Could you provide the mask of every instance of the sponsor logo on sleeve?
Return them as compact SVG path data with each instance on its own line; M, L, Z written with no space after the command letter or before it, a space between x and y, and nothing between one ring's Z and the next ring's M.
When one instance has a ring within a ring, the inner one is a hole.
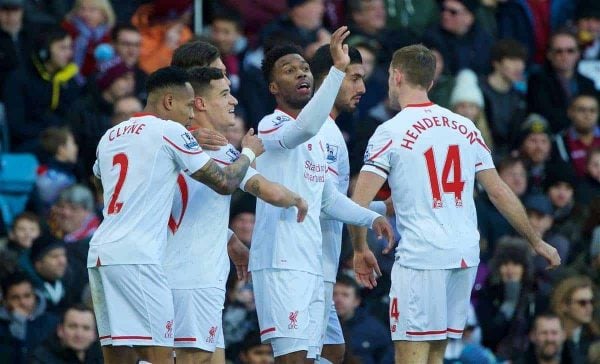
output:
M327 161L329 163L333 163L337 162L338 158L338 151L339 149L337 145L326 143Z
M237 150L231 147L227 150L226 154L228 158L229 158L231 162L235 162L239 157L240 156L240 152Z
M373 146L372 144L369 144L366 149L364 154L364 158L363 161L366 162L368 161L370 157L372 152Z
M275 127L285 122L290 120L291 119L287 116L283 115L279 115L274 119L272 121Z
M198 150L200 147L198 143L194 137L188 132L181 134L181 136L184 142L184 144L183 144L186 149L194 151L194 150Z

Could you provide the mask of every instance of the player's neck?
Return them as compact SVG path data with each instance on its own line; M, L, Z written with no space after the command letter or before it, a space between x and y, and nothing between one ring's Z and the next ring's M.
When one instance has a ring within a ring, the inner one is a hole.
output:
M219 132L219 133L223 133L223 131L218 129L217 127L207 119L202 117L202 115L200 115L195 121L194 126L196 126L200 128L203 128Z
M288 105L282 103L278 103L276 107L279 110L287 114L295 119L298 115L300 113L301 109L296 109Z
M398 96L398 100L401 107L403 110L407 105L416 104L425 104L430 102L427 92L423 90L418 90L410 89L403 92Z

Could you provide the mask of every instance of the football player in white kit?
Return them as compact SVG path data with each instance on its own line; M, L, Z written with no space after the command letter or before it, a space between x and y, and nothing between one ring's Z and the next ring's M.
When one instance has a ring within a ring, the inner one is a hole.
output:
M227 230L231 197L227 195L220 195L204 185L182 174L178 179L178 191L175 195L173 211L169 224L169 238L163 266L173 295L175 312L174 335L177 363L188 364L209 362L217 347L224 348L222 328L222 313L225 296L225 287L229 271L228 244L243 244ZM206 67L197 67L187 70L195 94L195 108L194 117L190 124L191 128L201 127L224 134L235 122L234 110L237 100L231 95L228 83L221 69ZM285 209L297 207L297 222L301 223L308 210L305 200L282 185L268 181L250 167L241 183L240 188L271 204ZM205 152L218 164L225 166L235 162L239 157L239 152L230 144L217 151Z
M172 296L161 264L167 237L167 223L172 202L178 173L183 172L223 194L230 194L238 187L255 155L262 152L262 143L250 132L245 138L244 156L226 169L222 169L204 153L194 138L182 125L193 117L194 94L185 71L170 66L159 70L149 76L147 83L148 101L144 111L108 130L98 145L94 173L101 182L104 200L103 221L91 240L87 263L91 290L105 363L121 363L132 354L130 347L134 347L139 359L155 363L172 363L173 331L173 311Z
M263 72L278 105L274 113L263 118L258 125L259 135L265 146L265 152L256 162L256 169L267 178L295 191L308 200L309 209L304 223L298 225L293 212L257 201L256 220L250 254L250 268L253 278L256 305L262 340L271 344L277 363L299 363L316 356L322 331L324 304L322 254L322 239L319 217L322 212L344 222L373 228L380 235L390 236L393 232L386 218L352 203L346 196L338 192L334 184L327 176L327 164L325 146L319 131L327 118L344 77L344 71L349 63L348 48L341 43L349 34L344 26L333 33L330 46L334 65L316 93L312 95L312 76L308 64L301 55L301 50L293 46L277 46L268 51L263 62Z
M396 260L392 272L392 286L390 292L390 331L395 344L396 363L442 363L447 338L461 338L466 321L471 291L479 261L479 239L473 195L475 179L483 186L498 209L529 242L534 250L548 260L552 268L561 264L556 249L544 242L530 226L522 204L497 174L489 150L472 121L430 102L426 93L432 86L435 69L435 58L431 51L422 45L412 45L395 51L389 69L389 99L394 108L401 110L396 116L379 126L369 142L365 155L365 164L360 173L352 199L366 207L387 179L391 189L398 230L402 238L396 250ZM377 282L373 270L379 271L374 255L367 247L365 230L352 227L355 271L358 281L370 288Z

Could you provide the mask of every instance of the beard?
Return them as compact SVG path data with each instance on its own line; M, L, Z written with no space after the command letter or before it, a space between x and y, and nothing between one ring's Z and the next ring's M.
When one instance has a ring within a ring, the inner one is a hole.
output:
M537 351L537 355L541 360L545 361L549 361L551 360L560 358L561 353L561 349L558 344L552 343L543 343L542 347Z

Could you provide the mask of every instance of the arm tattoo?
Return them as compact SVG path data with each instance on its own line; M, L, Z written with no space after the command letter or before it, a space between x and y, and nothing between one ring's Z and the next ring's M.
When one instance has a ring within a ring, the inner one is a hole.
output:
M250 164L248 157L242 156L234 163L222 169L215 162L211 160L202 168L191 175L192 178L207 185L220 194L231 194L238 188L245 175Z
M258 198L261 198L262 194L261 191L261 187L260 180L256 178L252 178L254 179L250 179L249 183L246 186L246 191Z

